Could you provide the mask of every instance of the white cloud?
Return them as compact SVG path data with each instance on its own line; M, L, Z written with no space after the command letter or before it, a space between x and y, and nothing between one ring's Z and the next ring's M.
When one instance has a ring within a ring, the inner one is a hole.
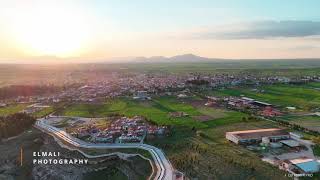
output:
M276 38L280 38L285 37L283 38L294 37L304 37L320 35L320 22L316 21L257 21L259 22L242 23L223 26L212 29L208 29L204 31L192 33L191 36L192 38L205 39L255 39Z

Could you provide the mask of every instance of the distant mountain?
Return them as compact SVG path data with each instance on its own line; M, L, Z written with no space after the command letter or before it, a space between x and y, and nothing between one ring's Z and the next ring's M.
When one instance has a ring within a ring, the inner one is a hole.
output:
M209 58L197 56L193 54L183 54L185 55L180 55L174 56L170 58L172 61L181 62L193 62L208 61L217 61L218 59Z
M131 62L143 63L141 62L159 63L173 63L180 62L178 63L187 62L216 62L222 59L219 59L209 58L197 56L193 54L182 54L184 55L179 55L171 57L158 56L146 57L137 57Z

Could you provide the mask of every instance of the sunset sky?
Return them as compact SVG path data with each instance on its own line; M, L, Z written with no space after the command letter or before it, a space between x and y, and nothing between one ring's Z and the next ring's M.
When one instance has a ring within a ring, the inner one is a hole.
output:
M0 0L0 62L32 62L37 61L46 62L46 57L55 57L72 59L74 61L92 61L98 59L108 59L116 57L153 56L172 56L180 54L192 53L201 56L216 58L232 58L236 59L253 58L320 58L320 15L319 11L320 1L316 0L303 1L299 0L236 0L220 1L214 0L80 0Z

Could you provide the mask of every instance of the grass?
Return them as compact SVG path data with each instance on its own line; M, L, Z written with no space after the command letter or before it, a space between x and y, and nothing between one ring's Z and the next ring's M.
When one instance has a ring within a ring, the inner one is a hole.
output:
M48 115L54 111L54 108L52 107L48 107L46 108L45 108L37 112L33 113L33 116L37 117L35 118L40 118L45 116Z
M320 86L320 83L309 83L311 84L299 85L286 85L282 84L272 85L267 85L256 88L260 91L255 91L251 88L245 87L240 88L224 89L212 92L210 93L219 96L238 96L242 95L262 101L277 105L284 107L290 106L294 106L304 110L309 110L316 107L320 106L320 94L319 90L312 88Z
M231 111L226 114L229 114L225 117L220 118L210 121L205 122L205 124L209 127L215 127L223 125L233 124L234 123L241 122L243 117L247 117L247 115L243 113L234 111Z
M100 129L108 127L111 122L112 121L107 120L109 119L103 118L105 119L100 119L95 121L95 123L94 123L97 128L102 128Z
M320 117L315 115L283 115L285 116L278 117L278 119L288 121L291 123L296 124L301 126L312 130L319 131L320 133Z
M305 115L316 111L320 111L320 91L314 88L320 87L320 83L318 82L309 83L300 85L288 85L284 84L268 85L260 86L256 88L243 87L224 89L217 90L209 93L220 96L246 96L261 101L267 102L277 106L284 111L287 111L286 107L293 106L298 109L278 118L282 120L290 121L290 122L315 131L320 131L320 117L317 116Z
M222 118L226 116L229 112L225 110L221 109L212 108L206 107L202 107L198 109L199 112L205 115L212 117L213 119Z
M232 115L227 123L216 123L207 128L199 129L196 131L184 128L175 128L175 131L173 135L165 139L159 139L152 142L152 144L163 149L175 167L184 172L190 177L196 177L200 179L233 179L236 177L239 179L250 179L254 177L254 179L287 179L283 172L272 166L267 163L261 161L257 154L242 147L226 141L225 136L225 132L230 131L263 128L268 128L277 127L273 123L266 121L243 122L236 116L232 119ZM222 119L212 120L212 122L222 122Z
M0 108L0 116L5 116L19 112L25 109L28 105L29 104L13 104L15 105L10 105L6 107Z
M59 122L60 123L55 124L55 127L60 128L67 127L69 125L68 122L70 119L71 118L62 118L64 119Z
M313 148L314 155L319 156L320 156L320 145L315 145Z
M218 109L203 107L194 107L190 104L178 101L175 97L170 97L166 97L156 98L151 101L138 101L126 98L122 98L113 100L100 105L82 104L76 104L66 108L66 109L59 114L69 116L94 117L104 117L115 113L120 114L127 116L131 116L140 115L145 117L149 120L159 125L166 125L183 126L201 128L206 128L212 126L216 124L222 124L227 123L234 122L246 115L242 113L233 111L227 111ZM201 122L192 117L196 116L200 116L205 115L211 117L213 121ZM182 112L189 114L189 116L183 117L170 117L169 114L171 112ZM221 120L215 120L213 119L220 119Z
M240 179L249 179L253 177L260 179L286 179L282 172L266 163L261 161L258 155L241 147L225 141L225 131L275 127L272 123L267 121L249 121L242 118L248 116L240 112L211 108L201 105L197 106L193 106L189 103L178 100L174 97L167 96L155 98L151 101L137 101L126 98L115 99L104 104L100 105L73 105L64 110L61 114L77 116L81 115L102 117L114 113L119 113L128 116L141 115L158 124L172 125L171 136L164 138L158 138L151 141L147 140L146 143L154 145L163 149L170 160L176 168L186 173L190 177L197 177L200 179L230 179L237 177ZM181 111L189 114L191 116L176 118L170 118L167 113ZM194 116L202 116L200 115L211 116L212 120L200 122L192 118Z
M281 116L281 119L289 121L302 121L315 120L320 121L320 116L312 115L283 115L285 116Z

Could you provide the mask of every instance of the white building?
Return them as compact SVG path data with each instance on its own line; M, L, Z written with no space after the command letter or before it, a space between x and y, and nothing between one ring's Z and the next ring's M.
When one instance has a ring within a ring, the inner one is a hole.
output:
M272 129L264 129L248 130L242 131L226 132L226 139L233 142L237 144L251 144L258 143L262 141L262 139L267 137L270 141L271 142L275 142L280 140L289 139L290 137L289 133L285 131L282 129L274 128L270 128Z

